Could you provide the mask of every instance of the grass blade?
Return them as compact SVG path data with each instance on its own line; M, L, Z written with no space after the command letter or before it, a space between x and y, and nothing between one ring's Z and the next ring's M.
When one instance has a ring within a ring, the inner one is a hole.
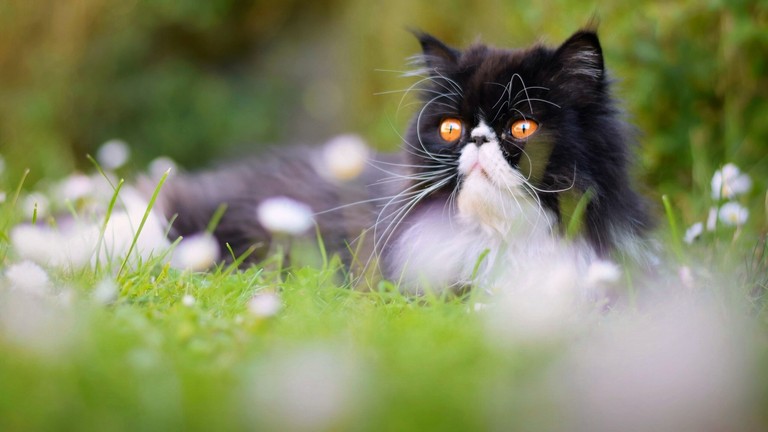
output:
M138 239L159 195L160 190L170 174L171 169L167 169L162 176L154 190L151 198L144 213L141 221L137 230L133 237L131 244L125 256L117 273L117 278L119 278L127 263L138 241Z
M220 222L222 218L228 207L226 203L223 203L218 206L216 210L212 216L206 228L206 232L209 234L213 234L216 228Z
M671 241L673 251L680 262L684 261L681 239L676 219L674 215L670 199L667 194L662 195L662 200L667 218L672 238Z
M590 188L581 195L570 213L570 217L567 225L565 234L567 239L574 239L582 230L584 220L588 204L590 203L594 195L594 191Z

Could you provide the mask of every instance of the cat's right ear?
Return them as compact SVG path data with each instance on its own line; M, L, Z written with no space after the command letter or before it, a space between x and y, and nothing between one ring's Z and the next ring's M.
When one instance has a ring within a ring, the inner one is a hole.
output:
M456 66L460 53L459 51L450 47L431 35L417 30L410 30L416 36L420 43L422 48L422 54L421 59L425 66L431 71L436 71L450 69Z

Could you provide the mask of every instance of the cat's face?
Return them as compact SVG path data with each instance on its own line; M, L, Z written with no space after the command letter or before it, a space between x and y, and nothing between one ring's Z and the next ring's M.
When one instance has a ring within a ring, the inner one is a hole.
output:
M600 44L594 32L578 32L557 49L538 46L524 50L501 50L478 44L460 52L425 34L419 35L424 53L422 59L425 68L420 71L423 105L416 114L406 137L406 149L415 168L414 181L417 188L429 191L427 199L444 199L464 217L498 229L504 229L524 203L534 205L539 213L561 218L566 195L573 200L589 189L599 197L610 192L613 181L617 190L625 188L627 152L624 129L609 98Z

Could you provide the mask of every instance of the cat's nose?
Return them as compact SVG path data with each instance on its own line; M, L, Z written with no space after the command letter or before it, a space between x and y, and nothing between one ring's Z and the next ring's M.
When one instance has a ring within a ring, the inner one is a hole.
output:
M477 136L473 136L472 138L475 144L479 147L483 144L489 142L489 140L487 136L483 135L479 135Z
M472 130L470 134L471 139L479 148L482 144L495 140L495 136L494 132L485 122L481 120L477 126Z

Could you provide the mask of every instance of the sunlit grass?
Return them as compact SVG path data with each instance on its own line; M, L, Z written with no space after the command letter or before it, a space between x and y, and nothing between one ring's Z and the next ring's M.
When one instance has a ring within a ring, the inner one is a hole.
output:
M725 429L760 430L768 421L758 409L768 401L768 350L763 342L766 329L766 243L755 235L765 215L752 212L745 221L721 216L710 230L702 213L702 231L686 238L681 228L697 221L683 219L672 197L663 201L668 223L655 234L661 244L659 270L652 275L632 275L632 270L606 262L593 277L611 290L614 303L593 308L575 307L555 289L573 275L565 268L543 269L536 285L513 295L490 295L478 289L461 296L430 292L420 296L405 295L387 280L375 284L372 291L359 291L348 286L340 259L324 255L317 265L286 267L280 253L251 268L237 261L210 268L181 265L160 248L149 254L140 235L123 231L123 239L105 234L130 206L138 207L128 225L136 229L147 220L151 201L138 205L121 195L124 182L104 172L92 180L112 184L98 194L65 204L50 196L53 211L66 207L69 211L37 222L58 233L75 214L80 224L92 221L97 233L94 259L75 266L63 259L45 262L46 254L24 257L17 228L26 221L15 192L1 206L3 260L0 272L0 430L348 430L615 430L615 425L659 425L677 430L720 422ZM728 203L702 196L702 207L719 211ZM731 202L747 205L751 196L745 191ZM182 248L183 242L162 248Z

